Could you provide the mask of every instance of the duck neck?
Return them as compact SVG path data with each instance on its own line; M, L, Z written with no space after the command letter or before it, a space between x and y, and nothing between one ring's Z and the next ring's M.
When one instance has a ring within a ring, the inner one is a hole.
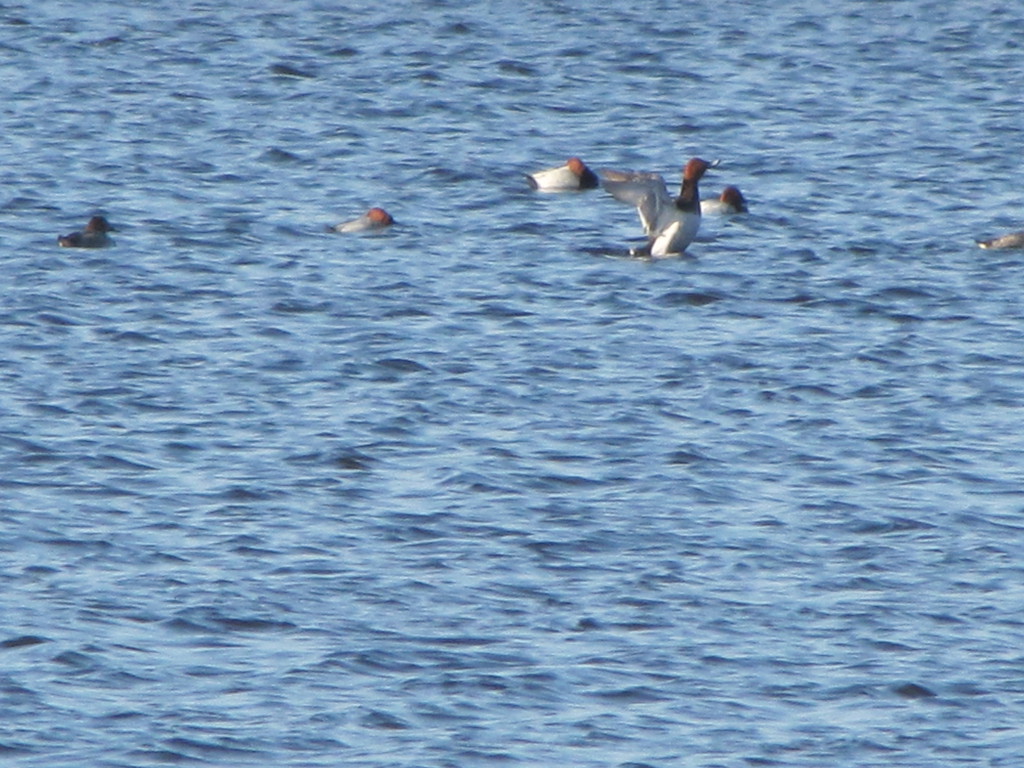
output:
M682 184L679 195L675 201L677 208L684 212L700 214L700 200L697 180L684 178Z

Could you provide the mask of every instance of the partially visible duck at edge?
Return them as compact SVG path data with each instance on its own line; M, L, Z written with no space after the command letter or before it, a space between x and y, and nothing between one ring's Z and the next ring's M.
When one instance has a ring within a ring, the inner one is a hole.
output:
M649 241L643 247L630 249L631 255L659 258L683 253L695 238L700 226L701 212L698 183L706 171L715 164L699 158L691 158L683 169L680 193L675 199L669 193L664 178L656 173L602 171L604 188L618 200L635 206Z
M1024 231L1019 231L991 239L977 241L978 246L984 249L1017 249L1024 248Z
M329 227L327 230L342 233L364 232L383 229L394 224L394 220L390 214L381 207L373 207L358 218Z
M61 247L76 248L101 248L110 245L113 241L108 237L107 232L116 231L103 216L93 216L83 230L60 236L56 239Z
M598 176L578 157L570 157L564 166L539 171L532 174L525 175L532 189L547 192L556 192L580 190L597 188L600 184Z
M734 186L726 186L717 199L701 200L701 211L703 215L714 214L728 215L748 212L747 202L738 188Z

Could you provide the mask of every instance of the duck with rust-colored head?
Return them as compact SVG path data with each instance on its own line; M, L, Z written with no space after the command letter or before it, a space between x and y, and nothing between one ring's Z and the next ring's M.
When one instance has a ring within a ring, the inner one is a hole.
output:
M646 245L631 250L632 255L659 258L683 253L697 235L701 220L701 208L698 183L708 169L717 163L711 163L700 158L691 158L684 167L679 195L673 198L668 191L665 179L658 173L626 172L609 170L601 172L605 189L618 200L635 206L648 239Z
M532 189L546 192L555 192L574 191L597 188L600 183L598 176L578 157L572 157L562 166L525 175Z
M394 220L388 212L381 207L373 207L358 218L329 227L331 231L342 233L348 233L380 230L395 224Z
M701 210L703 215L714 214L728 215L748 212L747 202L740 191L736 186L726 186L717 199L701 200Z

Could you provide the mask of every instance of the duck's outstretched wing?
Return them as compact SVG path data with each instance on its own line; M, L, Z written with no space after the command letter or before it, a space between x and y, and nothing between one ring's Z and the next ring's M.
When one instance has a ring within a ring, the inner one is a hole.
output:
M674 202L669 194L665 180L660 174L651 173L603 170L600 173L604 188L618 200L636 207L646 234L650 236L654 234L659 212L667 206L672 206Z

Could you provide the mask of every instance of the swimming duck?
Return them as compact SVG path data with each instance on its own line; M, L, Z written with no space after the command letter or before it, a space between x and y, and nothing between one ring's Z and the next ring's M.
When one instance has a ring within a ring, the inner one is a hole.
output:
M110 245L113 241L108 237L107 232L116 231L103 216L93 216L82 231L74 232L66 235L58 236L58 244L62 247L91 248L101 248Z
M373 207L361 216L353 220L341 223L328 228L331 230L342 233L358 232L383 229L394 224L392 216L381 207Z
M578 157L572 157L562 166L536 172L526 176L531 188L541 191L550 192L570 191L597 188L600 183L598 176Z
M646 246L631 249L631 255L661 257L682 253L695 237L699 229L701 216L698 182L712 164L700 158L691 158L683 169L680 193L674 199L669 193L664 178L656 173L602 171L604 188L618 200L635 206L648 239Z
M1008 234L992 239L977 242L979 246L984 249L1005 249L1024 248L1024 231L1021 231Z
M726 186L717 199L701 200L701 211L703 215L714 214L720 214L724 215L749 212L746 201L739 189L734 186Z

